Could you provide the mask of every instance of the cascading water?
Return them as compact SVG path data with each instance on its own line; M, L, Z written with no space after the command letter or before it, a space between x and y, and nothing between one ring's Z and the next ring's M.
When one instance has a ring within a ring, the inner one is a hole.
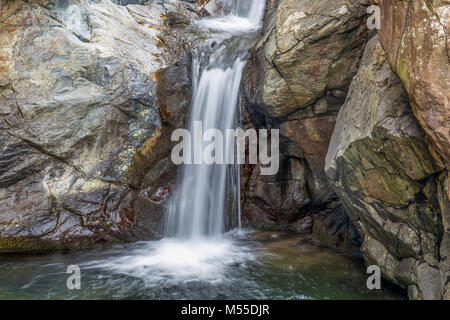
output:
M193 65L193 98L188 128L192 136L195 130L204 132L209 129L217 129L225 135L226 129L235 129L238 123L237 101L242 74L245 63L245 58L255 37L255 33L260 27L265 5L265 0L240 0L234 2L230 15L208 19L204 19L198 22L197 26L211 36L207 42L215 44L219 42L206 65L201 69L200 58L195 59ZM215 164L211 165L199 164L198 159L202 157L205 144L201 135L191 144L192 164L185 164L181 169L177 190L171 201L166 219L165 232L166 236L191 239L205 236L213 237L222 234L226 228L233 227L240 224L239 193L240 188L239 165Z
M230 273L245 269L247 264L256 263L255 249L242 241L246 233L231 232L221 236L227 227L237 226L239 214L239 166L222 164L187 164L182 166L176 191L171 200L166 219L164 240L138 243L127 255L110 258L85 264L83 268L102 269L140 279L152 290L167 290L175 295L188 288L197 292L203 287L215 286L218 282L224 285L230 281ZM230 14L201 20L196 23L199 41L206 40L205 51L193 60L193 95L191 112L187 129L192 132L201 120L203 132L211 128L223 131L237 127L237 102L242 74L248 52L257 37L256 33L260 28L266 0L240 0L234 2ZM193 161L203 153L202 137L197 141L193 141L192 146ZM229 213L235 216L234 221L225 221ZM207 55L209 59L204 61Z

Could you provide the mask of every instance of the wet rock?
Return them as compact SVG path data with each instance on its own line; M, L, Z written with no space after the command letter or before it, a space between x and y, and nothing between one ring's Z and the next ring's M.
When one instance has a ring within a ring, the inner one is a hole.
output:
M256 54L250 62L250 67L255 71L247 79L248 87L246 92L251 103L256 103L261 107L266 115L279 118L315 102L332 90L339 90L346 91L355 72L366 39L364 35L366 28L362 22L365 11L366 1L301 1L285 0L283 1L269 1L265 22L264 36L255 50Z
M440 274L438 269L432 267L426 263L423 263L416 267L417 276L418 280L417 279L418 286L422 294L423 300L437 300L442 298L440 278Z
M432 153L441 165L448 168L450 161L450 106L449 102L450 94L449 90L450 84L450 63L448 59L450 49L449 34L449 6L447 1L437 1L431 2L420 0L406 2L400 1L380 0L379 5L381 9L381 27L379 31L380 41L386 52L388 61L401 80L409 97L413 111L419 122L429 137L432 148Z
M313 115L311 118L303 112L297 112L286 119L280 126L280 135L287 138L290 143L295 144L295 147L301 150L302 154L302 158L306 160L305 164L309 173L308 182L308 186L314 200L314 204L318 206L322 205L328 201L332 200L333 196L329 189L327 180L323 169L325 165L325 158L335 122L335 116L331 115L323 115L317 116ZM290 153L288 149L287 153Z
M450 279L450 236L448 232L445 232L442 239L440 248L440 252L441 260L438 266L440 271L441 283L443 295L443 299L450 299L449 295Z
M361 237L355 227L344 210L341 206L337 206L337 208L331 208L312 215L313 219L312 238L318 244L333 249L338 252L342 252L347 254L351 254L355 256L360 256Z
M309 234L312 232L313 224L313 220L312 216L308 216L299 220L295 223L293 225L293 231L300 234Z
M270 228L280 229L285 228L290 228L290 224L297 219L299 214L298 208L310 202L305 184L305 175L302 162L298 159L284 157L280 163L280 170L275 176L259 176L259 165L254 168L247 184L246 198L248 202L244 212L247 224L251 224L265 229Z
M439 257L439 245L443 230L438 194L440 169L430 153L425 138L425 133L417 122L410 108L408 97L399 78L391 69L387 61L386 54L375 36L367 45L362 59L360 68L352 83L345 105L341 108L327 155L325 169L330 182L333 186L358 230L363 237L362 252L365 259L379 265L387 278L406 287L413 283L417 285L424 299L441 296L438 292L437 280ZM416 279L410 266L417 260L421 266ZM432 272L433 278L424 280L425 270ZM434 284L425 286L432 279Z
M178 48L183 28L168 26L165 17L174 11L190 20L195 14L168 1L164 5L153 3L143 6L122 1L120 6L107 0L33 1L23 2L17 0L2 4L0 26L0 124L0 239L9 239L0 243L0 251L21 251L33 248L32 243L42 243L51 247L75 247L77 243L91 243L148 238L157 234L156 224L147 224L148 220L160 215L165 198L159 193L161 199L150 208L144 208L136 203L142 198L152 199L160 188L167 188L174 180L175 167L162 167L158 177L143 186L144 177L150 169L171 153L167 144L169 129L165 123L165 110L158 98L159 80L163 83L168 69L178 60L178 74L190 73L185 51ZM169 105L173 123L184 123L183 100L174 100ZM178 80L190 81L189 75L183 74Z
M450 234L448 233L444 233L441 243L440 250L440 254L441 258L445 259L450 258Z
M233 4L233 0L217 0L213 1L205 0L201 0L202 9L206 11L209 15L217 16L218 15L225 14L230 11Z
M449 33L449 6L447 2L438 1L431 3L421 0L407 2L380 0L379 4L381 9L381 18L383 22L379 31L380 41L386 52L389 63L401 80L409 97L414 114L427 135L428 146L438 165L447 169L446 173L439 178L438 199L440 205L444 229L449 232L450 210L450 175L448 171L450 163L450 106L449 102L450 72L449 54L450 50Z
M408 292L408 297L413 300L421 300L422 298L421 294L420 294L419 290L416 285L411 285L408 287L407 294Z
M340 212L336 205L336 195L330 187L324 171L325 158L335 123L338 110L344 102L350 82L356 71L368 34L364 18L368 1L313 1L271 0L267 2L262 38L251 52L251 57L244 72L242 90L242 104L249 113L256 128L276 128L280 130L280 151L282 155L280 168L284 168L284 173L280 173L276 179L277 183L271 182L269 192L267 179L253 172L251 176L251 192L243 191L246 197L244 211L248 221L255 225L283 226L303 217L322 210L339 217ZM292 175L297 171L302 177L303 183L294 182L289 176L288 171ZM263 190L257 197L254 190ZM289 209L285 210L288 202Z
M395 275L395 271L398 268L399 262L387 249L384 244L377 240L369 236L364 234L363 241L361 247L361 252L363 255L367 266L368 265L375 265L379 267L382 272L383 276L390 280L390 281L397 282Z
M413 258L407 258L400 261L397 266L394 275L395 279L399 282L406 285L409 284L413 284L417 282L417 278L414 271L415 266L418 264L418 260L417 260Z

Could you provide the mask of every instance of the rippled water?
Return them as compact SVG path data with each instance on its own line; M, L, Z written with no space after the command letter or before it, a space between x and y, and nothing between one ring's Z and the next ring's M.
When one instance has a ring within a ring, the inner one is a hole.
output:
M0 256L0 299L185 299L395 299L402 298L401 294L388 290L371 291L366 288L366 275L363 267L359 261L319 248L306 244L301 244L301 238L296 236L272 233L233 231L220 238L210 239L206 241L185 241L170 239L129 244L76 252L29 256ZM66 284L69 274L65 273L68 265L78 264L81 269L81 290L68 290Z

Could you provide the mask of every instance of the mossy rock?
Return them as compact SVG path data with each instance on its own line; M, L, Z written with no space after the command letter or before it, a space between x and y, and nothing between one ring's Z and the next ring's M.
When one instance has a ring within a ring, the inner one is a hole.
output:
M83 249L92 248L95 244L94 240L88 239L77 239L73 241L59 241L44 239L33 237L8 237L6 238L0 238L0 254L5 253L43 253L60 250L79 250Z

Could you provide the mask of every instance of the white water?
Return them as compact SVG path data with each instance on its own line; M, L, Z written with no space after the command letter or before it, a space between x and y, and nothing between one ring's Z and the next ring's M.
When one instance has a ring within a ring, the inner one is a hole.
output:
M234 230L224 235L224 231L240 225L240 181L238 165L194 165L183 165L180 171L177 187L168 209L165 227L165 239L137 244L135 249L125 256L115 257L101 261L95 261L85 267L98 268L138 278L144 281L149 288L162 288L168 285L180 285L200 281L212 284L223 283L229 280L230 268L243 267L256 259L254 249L240 241L247 236L245 231ZM222 130L235 129L238 123L237 103L240 84L246 56L256 37L255 31L260 28L265 4L265 0L237 0L230 15L200 20L197 24L198 29L207 35L210 40L219 43L207 62L202 64L201 56L193 60L193 97L188 127L193 137L194 121L203 121L203 132L210 128ZM203 146L197 142L197 147L192 150L192 154L202 155Z
M188 128L193 137L195 121L201 121L203 132L209 129L218 129L224 134L227 129L235 129L238 123L237 103L242 73L246 62L244 58L253 43L246 38L241 38L243 34L253 33L260 28L266 0L241 0L236 2L230 15L213 18L204 19L198 22L197 26L212 38L225 39L233 39L225 44L219 44L216 52L212 53L207 65L201 68L198 59L193 62L193 98ZM177 188L170 204L166 221L165 232L167 236L188 239L220 236L224 231L240 225L240 181L238 165L217 165L194 164L183 166L180 171ZM201 157L206 144L202 140L192 143L192 154L196 155Z
M140 242L133 245L135 248L127 254L83 264L82 269L102 269L114 273L141 279L149 289L154 289L187 284L199 281L213 285L228 283L234 279L229 279L231 270L238 268L244 270L248 264L257 262L254 245L250 242L246 241L247 235L246 231L238 232L234 231L226 234L221 239L211 239L207 241L196 239L181 240L176 238L168 238L157 241Z

